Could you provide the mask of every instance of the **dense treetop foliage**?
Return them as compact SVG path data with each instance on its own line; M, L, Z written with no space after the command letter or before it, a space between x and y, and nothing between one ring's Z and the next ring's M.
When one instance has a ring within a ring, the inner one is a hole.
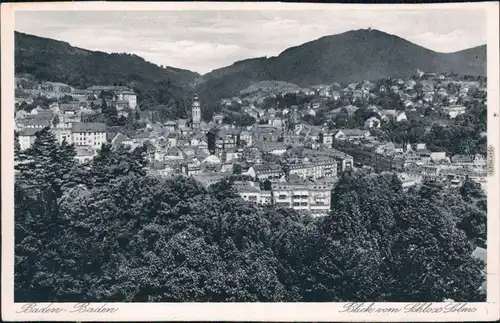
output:
M24 302L49 301L241 301L441 301L446 298L462 301L485 301L478 289L484 280L479 272L485 265L470 257L475 245L486 236L485 195L469 180L458 192L450 192L428 182L418 191L403 191L396 176L343 174L332 194L333 208L329 216L315 219L292 210L259 206L242 200L233 188L231 178L207 188L189 177L166 178L147 176L144 147L131 151L104 146L97 157L89 164L77 165L74 160L74 147L65 143L59 145L47 129L39 132L32 148L21 152L16 144L15 219L15 300Z

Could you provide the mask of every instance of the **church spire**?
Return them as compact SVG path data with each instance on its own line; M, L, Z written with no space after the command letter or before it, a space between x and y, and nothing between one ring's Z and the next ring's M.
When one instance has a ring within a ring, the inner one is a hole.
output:
M194 99L192 106L192 127L195 128L199 128L201 121L201 106L199 102L198 96L199 95L195 94Z

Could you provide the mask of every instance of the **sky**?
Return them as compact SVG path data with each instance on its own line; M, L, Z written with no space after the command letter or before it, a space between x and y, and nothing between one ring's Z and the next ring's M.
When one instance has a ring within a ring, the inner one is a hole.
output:
M230 65L236 61L255 57L276 56L285 49L328 35L338 34L351 30L367 28L377 29L395 35L432 50L442 52L451 52L486 44L486 13L479 9L448 9L444 10L401 10L397 11L339 10L312 10L206 11L21 11L15 14L15 30L30 34L68 42L77 47L111 53L133 53L155 64L186 69L203 74L215 69Z

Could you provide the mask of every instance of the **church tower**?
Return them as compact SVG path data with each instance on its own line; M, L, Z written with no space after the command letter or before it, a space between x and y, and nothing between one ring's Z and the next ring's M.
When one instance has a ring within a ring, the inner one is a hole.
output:
M192 105L192 127L194 128L198 128L200 127L201 119L201 106L199 102L198 97L199 96L195 95L193 104Z

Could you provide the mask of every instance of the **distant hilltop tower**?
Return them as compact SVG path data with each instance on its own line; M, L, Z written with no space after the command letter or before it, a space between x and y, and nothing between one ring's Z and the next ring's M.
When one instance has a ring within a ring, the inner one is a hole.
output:
M193 104L192 105L192 127L194 128L198 128L200 127L201 119L201 106L199 102L198 95L195 95Z

